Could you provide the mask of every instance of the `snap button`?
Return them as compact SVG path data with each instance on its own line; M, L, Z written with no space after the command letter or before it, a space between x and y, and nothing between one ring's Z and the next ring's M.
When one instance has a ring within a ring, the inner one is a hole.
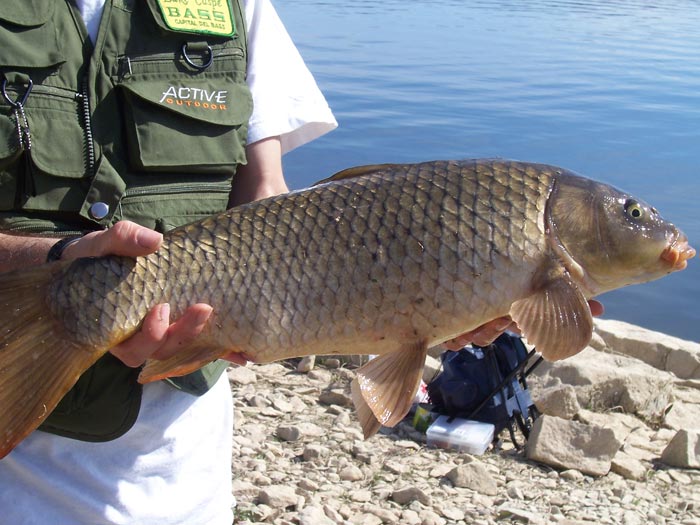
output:
M89 211L90 215L96 220L100 220L104 218L108 215L109 211L109 207L106 203L102 202L96 202L90 206Z

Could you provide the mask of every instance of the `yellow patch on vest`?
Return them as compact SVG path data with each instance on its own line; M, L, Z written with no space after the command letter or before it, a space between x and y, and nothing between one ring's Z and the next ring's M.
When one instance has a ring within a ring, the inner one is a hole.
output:
M210 34L222 36L233 36L236 31L229 0L157 0L165 23L169 28L175 31Z

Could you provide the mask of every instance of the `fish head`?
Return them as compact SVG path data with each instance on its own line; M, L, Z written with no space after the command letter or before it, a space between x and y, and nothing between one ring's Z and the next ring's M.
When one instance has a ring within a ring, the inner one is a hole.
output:
M548 230L556 252L563 258L567 268L582 284L589 297L624 286L651 281L685 268L688 260L695 255L695 251L689 244L686 235L670 222L664 219L655 208L642 200L608 185L571 174L564 173L557 177L547 205Z

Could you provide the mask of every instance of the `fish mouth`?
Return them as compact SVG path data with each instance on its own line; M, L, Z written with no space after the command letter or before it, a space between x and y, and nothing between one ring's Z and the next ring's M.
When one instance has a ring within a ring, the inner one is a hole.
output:
M668 247L663 250L660 257L662 260L671 266L671 271L679 271L685 269L687 266L687 261L696 255L696 250L690 246L686 237L681 233Z

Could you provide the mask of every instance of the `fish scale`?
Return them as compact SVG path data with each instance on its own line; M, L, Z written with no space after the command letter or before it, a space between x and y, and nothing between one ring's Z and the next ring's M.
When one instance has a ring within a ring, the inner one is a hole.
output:
M406 414L418 385L427 348L509 314L547 359L561 359L582 350L591 339L593 322L587 299L615 287L648 281L681 269L695 253L680 230L662 219L655 209L623 192L552 166L501 160L471 160L371 166L349 169L311 188L258 201L168 232L158 252L136 259L114 256L56 263L0 275L0 393L1 406L12 408L0 413L0 458L37 426L81 375L101 355L136 332L147 313L158 303L169 302L174 319L195 303L209 303L214 310L203 332L168 359L149 361L140 376L144 382L187 373L234 351L251 361L266 362L312 354L378 354L358 372L351 391L365 436L377 431L379 424L394 425ZM25 385L23 378L37 365L42 382Z
M493 269L515 273L514 256L521 274L525 260L534 265L543 248L541 217L552 175L513 164L498 170L500 163L444 163L388 167L364 178L336 181L267 201L267 206L247 205L216 218L182 228L167 235L161 249L134 265L131 259L115 258L74 264L54 291L52 300L72 328L77 340L96 347L115 344L115 335L121 339L137 328L147 311L159 302L170 301L175 317L195 301L212 304L221 330L209 330L205 335L213 350L237 348L261 362L276 359L279 345L292 346L296 353L336 352L354 343L353 351L370 351L360 342L349 341L359 331L372 330L376 337L394 338L394 346L408 337L421 337L437 344L464 327L465 310L471 318L466 328L507 312L511 299L491 276ZM90 322L80 322L87 294L91 297ZM524 231L534 227L540 234L536 242L526 241ZM453 319L452 326L435 329L442 316ZM94 319L98 319L105 337L97 341ZM516 198L507 188L530 189ZM309 334L317 336L312 345Z

